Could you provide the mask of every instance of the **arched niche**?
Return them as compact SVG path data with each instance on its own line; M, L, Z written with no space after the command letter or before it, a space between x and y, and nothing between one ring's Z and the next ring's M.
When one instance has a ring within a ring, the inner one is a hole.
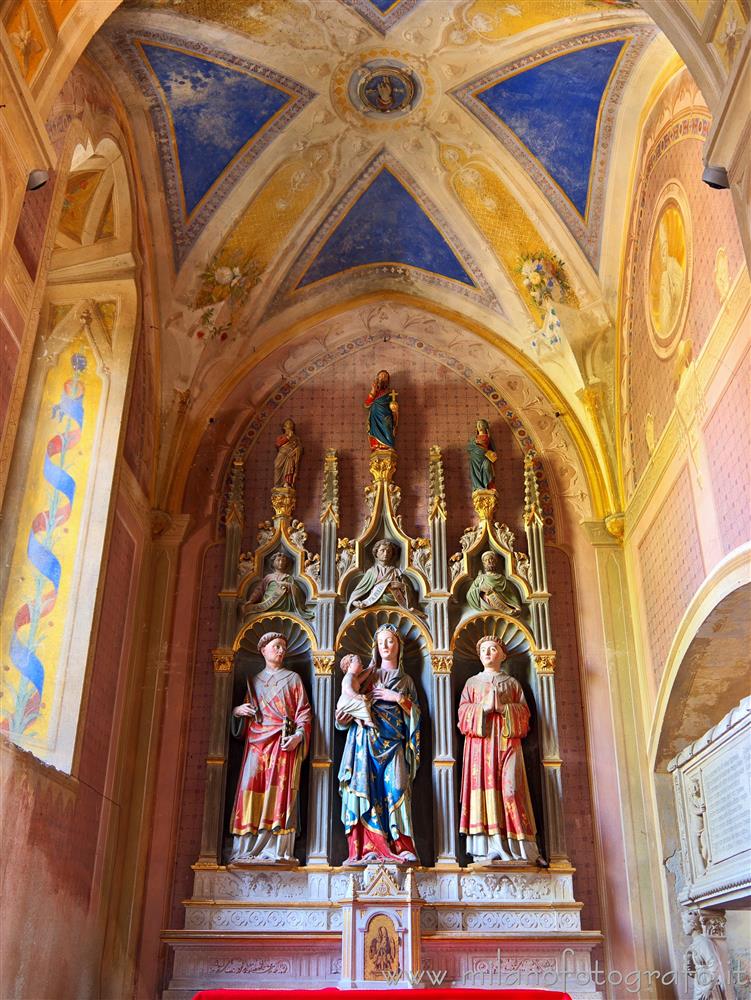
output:
M668 770L669 763L683 750L721 722L748 694L751 681L748 652L751 647L751 584L747 583L732 590L720 599L699 624L676 669L672 671L672 681L656 745L653 774L654 788L666 882L670 939L673 955L673 967L678 968L688 941L681 924L681 908L676 897L682 875L680 857L681 846L673 776ZM730 951L747 946L738 937L747 932L740 915L727 909L727 935Z
M400 609L379 608L361 611L346 621L341 628L336 641L335 694L336 701L341 692L341 672L339 665L342 656L348 653L357 653L367 665L373 656L373 637L377 628L385 623L397 626L403 645L403 667L416 684L421 714L420 739L421 746L420 763L412 788L412 819L418 856L422 865L431 867L435 857L433 811L432 761L433 755L432 718L433 714L430 652L432 644L425 625L414 615ZM332 861L336 863L347 857L347 844L340 816L340 798L336 795L332 834ZM347 732L335 730L334 753L334 783L338 793L338 774Z
M502 666L521 684L530 712L529 733L522 741L525 766L537 829L538 845L544 857L548 855L545 839L542 781L541 776L542 758L539 717L539 695L533 654L536 650L534 639L526 624L501 613L478 613L468 618L457 627L452 642L452 702L454 719L458 721L458 708L463 689L468 679L483 670L476 647L482 637L488 635L498 636L508 655ZM456 759L457 803L461 784L465 737L458 732ZM466 838L458 835L458 820L461 812L457 810L458 863L465 866L473 860L466 852Z
M314 634L308 625L290 615L282 614L260 615L241 628L235 641L232 701L232 707L243 704L246 697L248 682L264 669L265 660L258 650L258 641L267 632L278 632L287 638L287 651L284 661L284 667L297 673L302 680L308 699L313 707L313 653L316 647ZM230 831L232 810L243 757L244 741L230 736L225 800L223 814L224 847L223 856L228 858L232 840ZM306 861L308 838L307 833L310 756L310 749L302 764L298 808L298 834L295 841L295 855L302 865Z

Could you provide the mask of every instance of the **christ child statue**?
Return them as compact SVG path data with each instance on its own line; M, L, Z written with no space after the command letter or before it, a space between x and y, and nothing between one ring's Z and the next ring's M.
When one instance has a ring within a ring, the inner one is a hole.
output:
M349 716L361 727L374 728L370 707L371 699L369 695L362 693L362 689L372 680L373 671L369 668L365 668L361 658L355 654L349 654L342 658L340 665L343 674L341 694L337 702L336 713Z

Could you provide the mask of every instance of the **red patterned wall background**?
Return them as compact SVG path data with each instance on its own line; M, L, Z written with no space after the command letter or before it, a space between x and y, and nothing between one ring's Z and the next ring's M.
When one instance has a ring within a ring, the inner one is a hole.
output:
M216 543L205 552L200 581L200 593L194 645L192 685L182 790L180 801L171 912L172 927L182 927L184 922L184 911L179 901L192 895L192 865L199 855L208 746L214 682L211 651L217 646L219 631L219 608L218 593L221 588L224 562L224 546Z
M523 537L523 453L506 421L478 390L450 369L423 354L396 343L387 342L382 345L366 347L345 357L297 387L260 433L249 454L246 469L246 548L255 547L255 525L271 516L270 494L273 483L273 463L282 420L292 417L305 447L297 487L297 507L294 515L305 523L309 532L309 548L318 549L321 482L325 449L334 447L338 452L341 507L339 535L352 538L360 534L367 512L362 488L372 480L368 471L367 414L363 404L377 370L387 368L398 395L400 411L397 438L398 467L394 480L401 489L404 531L412 536L427 535L428 461L430 445L439 444L443 455L447 501L447 532L450 552L458 549L461 532L474 521L466 447L478 418L488 419L497 453L496 480L501 499L495 517L515 528L521 541Z
M140 485L146 499L150 497L152 471L155 455L155 418L156 398L151 353L149 348L147 331L141 329L138 339L132 382L132 386L123 452L125 459Z

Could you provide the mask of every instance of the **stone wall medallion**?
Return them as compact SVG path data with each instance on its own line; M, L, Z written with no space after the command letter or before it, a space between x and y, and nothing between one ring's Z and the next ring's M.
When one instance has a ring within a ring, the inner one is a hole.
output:
M350 79L348 90L350 101L359 112L369 117L401 117L413 110L422 95L422 85L416 74L409 67L394 60L378 59L364 64L354 71Z

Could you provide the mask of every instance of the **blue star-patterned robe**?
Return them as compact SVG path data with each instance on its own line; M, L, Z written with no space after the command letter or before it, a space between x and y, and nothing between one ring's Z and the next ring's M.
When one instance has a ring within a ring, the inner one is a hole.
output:
M346 744L339 771L339 782L342 799L342 819L347 835L359 820L368 829L394 842L400 835L413 836L411 813L411 786L420 761L420 712L415 684L405 672L380 668L374 672L374 686L388 687L409 698L411 702L410 711L405 711L397 703L374 700L370 707L375 728L360 727L354 722L349 725Z

